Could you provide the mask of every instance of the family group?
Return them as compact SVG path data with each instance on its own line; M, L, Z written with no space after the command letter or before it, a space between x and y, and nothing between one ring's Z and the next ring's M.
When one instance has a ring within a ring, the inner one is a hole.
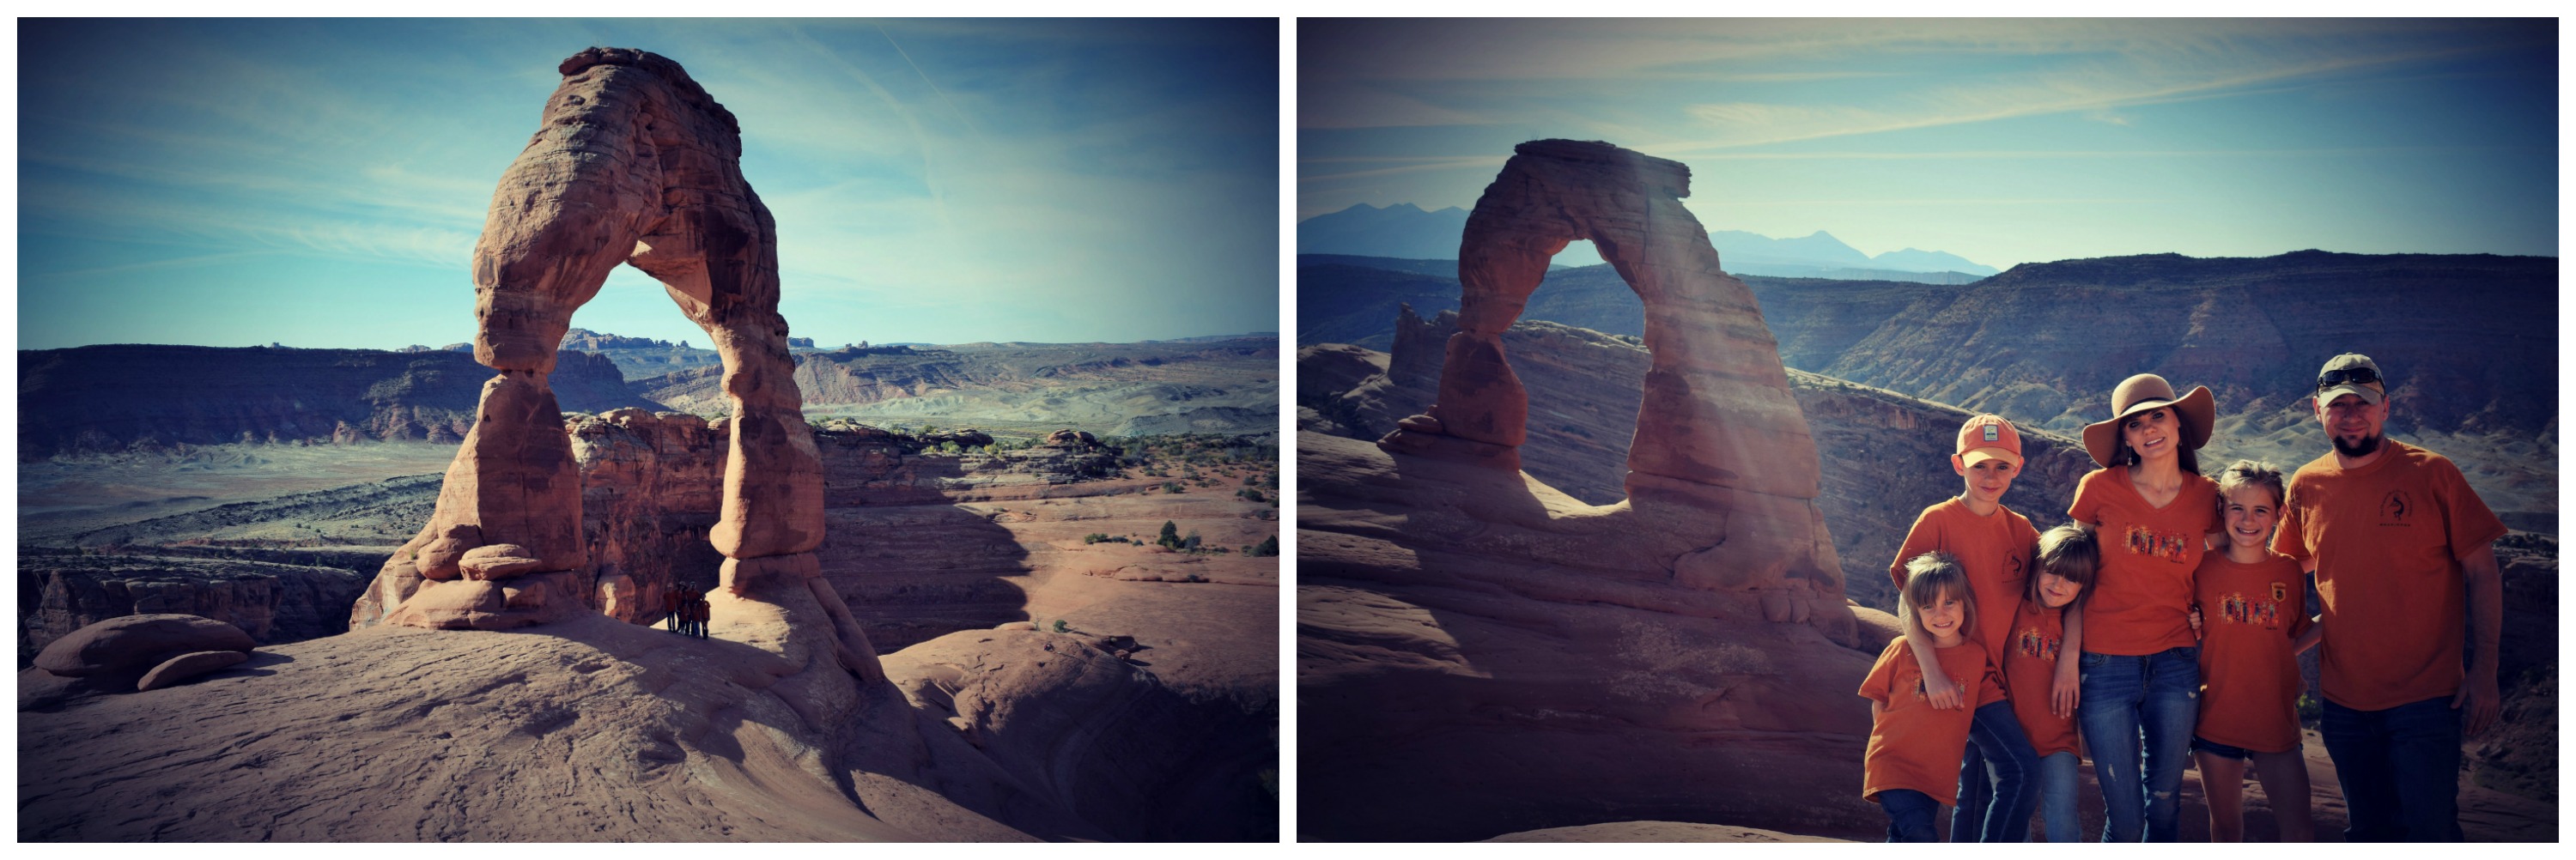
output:
M2079 749L2090 755L2103 800L2103 841L2176 841L2185 761L2197 764L2215 842L2242 839L2242 782L2250 762L2285 842L2313 836L2298 700L2304 687L2296 655L2319 648L2320 732L2348 810L2347 841L2459 841L2456 800L2462 733L2482 733L2499 712L2497 664L2502 587L2491 543L2507 531L2446 457L2386 438L2388 384L2371 358L2349 353L2329 359L2317 376L2311 405L2333 448L2288 476L2272 465L2243 459L2204 477L2196 457L2213 432L2216 402L2206 386L2179 397L2162 376L2133 375L2111 393L2112 418L2084 427L2083 443L2099 468L2081 478L2063 524L2043 534L2000 501L2024 463L2020 435L2004 418L1978 414L1961 427L1952 461L1965 489L1921 513L1892 565L1903 635L1891 640L1860 690L1872 709L1863 792L1888 814L1890 841L1935 841L1938 807L1950 805L1952 841L2024 841L2037 814L2049 841L2078 841ZM2309 576L2322 614L2309 615Z

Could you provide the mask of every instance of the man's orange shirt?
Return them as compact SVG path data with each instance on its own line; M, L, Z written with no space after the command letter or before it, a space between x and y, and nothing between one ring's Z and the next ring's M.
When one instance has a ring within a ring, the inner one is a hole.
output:
M1973 708L1935 709L1928 702L1923 673L1906 638L1893 638L1859 689L1859 694L1882 704L1866 747L1864 797L1875 802L1881 792L1900 788L1919 791L1946 805L1956 805L1958 775L1973 716ZM1970 679L1967 699L1975 701L1997 682L1980 646L1965 641L1959 646L1934 649L1942 670L1955 678Z
M2203 684L2196 735L2217 743L2265 753L2287 752L2300 744L2296 700L2303 685L2292 645L2311 624L2305 610L2305 575L2297 561L2274 553L2254 564L2239 564L2222 553L2210 553L2197 572L2196 594L2205 623L2199 665Z
M2295 559L2314 557L2325 630L2321 643L2321 687L2326 699L2355 710L2378 710L2457 693L2463 677L2465 579L2457 558L2474 553L2508 531L2446 457L2389 439L2386 450L2369 464L2349 471L2339 467L2332 452L2306 464L2293 475L2273 549Z
M1975 622L1968 635L1985 647L1990 663L2003 666L2005 644L2014 611L2022 599L2038 535L2026 517L2001 506L1992 516L1978 516L1960 498L1954 497L1924 509L1904 541L1889 571L1900 593L1904 586L1906 561L1926 552L1939 551L1953 555L1965 571L1977 610ZM2005 691L1997 688L1981 704L2004 699Z
M2003 678L2010 691L2013 711L2038 755L2077 751L2075 726L2071 716L2062 718L2051 713L2049 695L2063 638L2062 609L2048 609L2025 599L2012 618L2003 669Z
M2193 595L2193 573L2201 561L2207 534L2220 529L2215 482L2186 472L2176 497L2161 508L2151 506L2132 486L2127 467L2097 469L2082 478L2068 513L2074 520L2096 525L2102 560L2093 594L2084 601L2082 650L2086 652L2123 656L2140 656L2197 644L2187 617Z

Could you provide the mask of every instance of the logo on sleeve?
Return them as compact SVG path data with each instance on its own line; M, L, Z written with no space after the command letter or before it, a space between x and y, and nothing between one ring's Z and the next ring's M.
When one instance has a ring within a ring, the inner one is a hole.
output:
M2381 526L2405 526L2410 524L2407 520L2413 508L2412 499L2402 490L2391 490L2380 504Z

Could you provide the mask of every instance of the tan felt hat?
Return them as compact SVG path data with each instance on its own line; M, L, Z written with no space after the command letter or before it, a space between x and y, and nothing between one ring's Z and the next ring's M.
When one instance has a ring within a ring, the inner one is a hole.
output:
M2214 420L2214 397L2205 386L2197 386L2187 395L2177 398L2169 382L2156 374L2138 374L2121 382L2112 393L2113 418L2105 421L2087 425L2082 434L2087 451L2097 463L2106 467L2111 466L2121 447L2119 424L2131 415L2168 405L2177 413L2183 437L2182 449L2198 450L2210 439Z

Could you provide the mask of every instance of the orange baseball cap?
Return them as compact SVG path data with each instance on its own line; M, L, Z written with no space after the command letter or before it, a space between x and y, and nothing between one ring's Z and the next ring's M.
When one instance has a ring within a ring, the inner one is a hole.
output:
M2021 441L2018 433L2008 420L1993 414L1979 414L1968 419L1959 431L1954 459L1961 468L1967 468L1988 459L2003 459L2017 467L2023 464Z

